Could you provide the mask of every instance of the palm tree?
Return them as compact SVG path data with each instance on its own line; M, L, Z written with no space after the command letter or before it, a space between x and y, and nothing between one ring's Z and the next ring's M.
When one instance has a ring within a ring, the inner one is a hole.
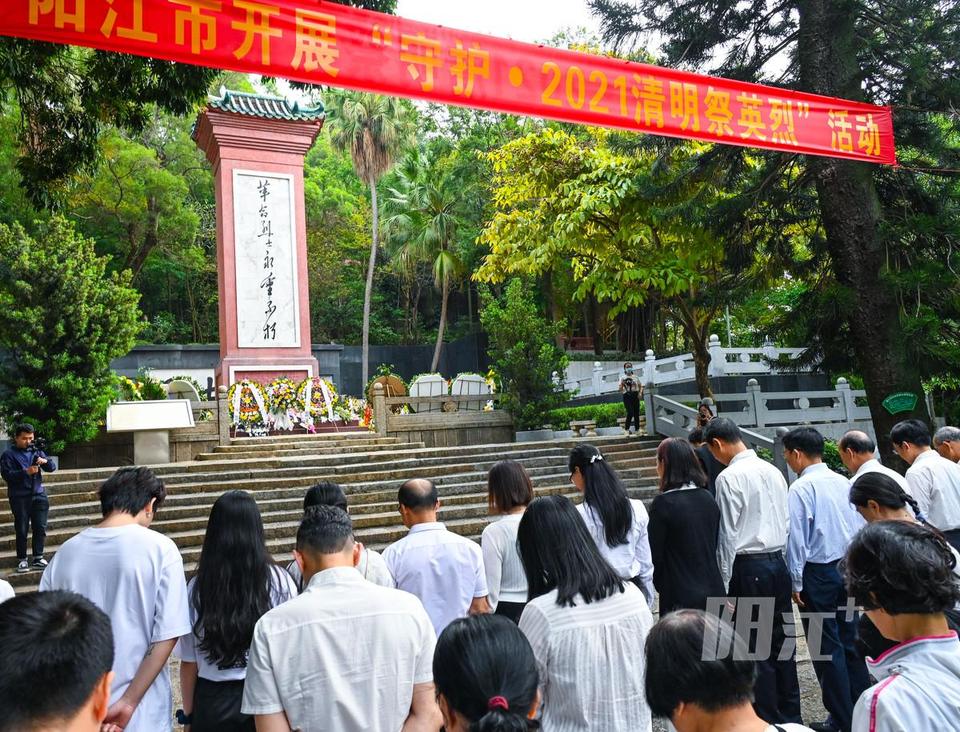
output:
M441 310L437 338L430 371L437 371L446 323L451 279L457 277L462 270L462 263L452 248L458 224L455 210L462 192L454 189L448 176L439 173L431 161L418 150L413 150L405 158L396 173L396 185L390 188L386 207L392 214L387 223L388 229L400 243L396 256L402 266L415 267L417 262L429 262L432 266L435 284L441 291Z
M324 96L332 144L338 150L350 154L356 174L370 190L372 215L372 242L367 271L362 324L362 382L365 386L369 377L369 333L374 274L379 246L379 214L377 184L381 177L391 169L398 154L411 138L413 126L412 108L403 100L355 91L331 89Z

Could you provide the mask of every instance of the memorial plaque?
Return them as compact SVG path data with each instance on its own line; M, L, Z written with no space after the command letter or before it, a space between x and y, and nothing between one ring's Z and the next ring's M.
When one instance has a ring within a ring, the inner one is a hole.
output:
M297 278L295 204L293 176L285 174L234 170L233 183L238 346L241 348L295 348L300 346L298 285Z

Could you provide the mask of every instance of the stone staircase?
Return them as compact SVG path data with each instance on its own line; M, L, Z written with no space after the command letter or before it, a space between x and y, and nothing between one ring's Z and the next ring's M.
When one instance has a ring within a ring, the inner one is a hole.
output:
M210 508L219 495L230 489L242 489L254 494L262 513L269 547L280 562L289 562L306 488L322 479L338 482L346 491L358 539L378 550L406 534L397 514L396 492L401 482L412 477L428 477L438 485L442 504L440 517L453 531L477 539L487 523L486 473L497 460L512 459L521 463L530 474L538 495L562 493L576 499L567 468L567 454L577 440L434 448L427 448L421 443L406 443L364 432L325 435L297 435L262 438L238 438L193 461L153 467L166 485L167 497L152 527L171 537L181 550L188 573L194 569L199 554ZM100 518L96 490L113 469L61 470L43 477L50 499L46 557L51 558L61 543ZM636 438L591 438L621 475L632 497L651 500L656 490L655 442ZM20 591L35 589L41 573L16 574L14 534L5 487L0 492L0 573Z

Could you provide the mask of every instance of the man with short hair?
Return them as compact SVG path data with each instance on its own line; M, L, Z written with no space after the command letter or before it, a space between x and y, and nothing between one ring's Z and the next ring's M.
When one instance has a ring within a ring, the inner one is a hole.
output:
M41 578L40 590L69 590L84 595L112 618L115 649L111 705L106 717L105 732L153 732L170 727L172 699L167 660L179 637L191 633L183 562L178 548L171 539L149 528L166 495L164 485L148 467L119 468L100 488L99 495L103 520L96 526L85 529L62 545Z
M401 485L398 495L399 509L403 523L409 530L408 535L388 547L382 555L398 588L416 595L422 601L438 636L452 620L471 614L490 612L486 580L481 548L476 543L447 530L444 524L436 520L440 504L436 486L427 479L412 479Z
M645 648L646 662L645 685L647 701L655 717L668 718L677 732L700 732L704 730L747 730L763 732L813 732L802 725L787 723L776 728L771 725L765 728L751 704L756 676L756 665L743 640L726 621L700 610L678 610L667 615L656 624L648 635Z
M256 624L249 656L242 705L242 713L256 716L257 732L279 732L323 730L342 732L434 732L443 724L436 702L432 674L432 660L436 637L422 604L413 595L366 581L355 568L360 558L361 545L355 542L350 519L342 509L324 504L308 509L298 529L295 556L307 587L301 595L267 612Z
M99 732L108 710L112 677L113 643L110 619L86 598L70 592L42 592L22 595L0 605L0 732L26 732L30 730L56 730L60 732Z
M770 723L799 722L801 718L800 695L794 648L785 660L780 658L786 642L785 618L792 618L790 575L783 556L787 541L788 527L787 484L779 470L762 459L744 444L740 430L730 419L717 417L703 426L703 435L710 451L719 462L727 466L716 479L716 498L721 511L718 547L718 560L722 578L730 596L742 602L772 601L774 613L772 620L772 644L769 658L759 660L755 696L756 714ZM752 652L756 652L756 637L748 640Z
M909 492L916 501L922 514L929 524L941 531L954 548L960 550L960 465L947 460L931 448L931 436L926 424L919 420L912 419L897 423L892 429L890 435L895 452L910 466L906 473Z
M933 436L933 444L939 454L944 458L956 463L960 463L960 429L952 426L945 426L938 429Z
M0 458L0 473L8 488L8 498L13 516L17 557L17 573L24 573L30 570L31 564L27 558L27 534L32 527L32 566L36 569L44 569L48 562L43 558L49 503L43 484L41 472L53 472L56 468L55 464L45 453L34 446L34 427L25 423L15 426L13 444L5 450Z
M865 432L858 430L850 430L843 435L838 444L838 451L842 462L850 475L850 484L854 483L861 476L871 472L881 473L895 481L905 492L909 492L909 487L906 480L901 474L882 464L876 457L876 445L873 439Z
M866 524L849 501L850 482L822 462L825 440L813 427L797 427L783 436L784 455L789 466L799 476L789 489L788 504L790 522L787 549L787 563L791 574L794 601L807 613L815 613L820 622L813 625L820 638L811 638L810 616L802 616L804 629L814 653L813 664L821 689L823 703L830 716L830 721L815 725L814 729L850 732L854 703L870 684L865 665L856 652L857 623L847 609L847 596L838 565L854 536Z

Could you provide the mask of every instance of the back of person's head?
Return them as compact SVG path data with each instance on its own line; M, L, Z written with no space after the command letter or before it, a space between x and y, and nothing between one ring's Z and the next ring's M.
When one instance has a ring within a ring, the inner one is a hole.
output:
M435 508L439 499L438 491L434 483L428 479L417 478L406 481L402 484L398 492L398 501L400 505L414 512L429 511Z
M18 437L22 434L33 434L35 430L32 424L28 423L21 423L17 424L14 430L14 438Z
M878 506L893 510L902 509L909 505L918 519L922 519L919 506L914 498L905 492L898 482L889 476L878 472L868 472L855 480L851 485L849 496L850 503L856 507L861 508L867 507L870 501L874 501Z
M960 581L954 573L956 559L949 545L943 537L922 524L903 521L879 521L867 525L854 538L848 548L843 565L847 590L857 604L868 610L881 609L890 615L909 614L935 614L951 609L960 601Z
M274 561L266 545L262 517L255 501L246 491L232 490L220 496L211 509L190 600L196 609L195 633L201 639L199 647L210 660L224 668L231 668L243 663L251 643L255 624L271 607L271 592L276 570Z
M52 591L20 595L0 605L0 732L22 732L40 727L51 729L65 728L96 695L100 695L101 714L105 715L109 700L109 675L114 661L113 637L109 617L88 600L72 592ZM81 729L98 730L103 717L93 713L89 725Z
M890 436L891 441L896 445L904 443L909 443L921 447L931 446L931 437L929 429L925 423L918 419L911 419L899 422L891 429Z
M715 417L703 426L703 438L705 442L709 443L715 440L719 440L728 444L734 444L743 442L742 434L739 428L733 421L728 418L722 417Z
M687 437L687 441L693 445L699 445L704 442L703 431L702 427L696 427L690 431Z
M531 600L554 589L558 591L557 603L562 606L573 606L577 596L581 595L586 603L603 599L624 590L623 581L600 553L583 520L570 500L560 494L535 499L526 510L519 524L517 543L521 560L528 582L528 596Z
M351 520L344 510L331 506L322 505L309 508L305 513L297 533L296 548L300 553L315 556L343 553L354 546L353 530Z
M600 520L603 527L606 543L612 548L626 543L629 531L633 523L633 510L625 488L619 477L597 448L584 442L571 450L568 462L569 469L572 475L575 469L580 471L584 482L584 503Z
M510 511L517 507L526 506L533 500L534 494L532 481L521 464L510 460L505 460L497 463L491 468L488 474L488 501L490 510L505 513Z
M154 511L158 510L167 495L163 482L147 467L132 466L120 468L100 486L99 493L102 515L106 517L115 511L135 516L142 512L155 498Z
M752 702L756 668L745 644L728 622L700 610L679 610L666 615L650 630L645 647L646 664L645 687L647 702L656 717L672 718L681 704L698 706L703 712L713 713Z
M848 449L859 455L868 454L872 456L876 450L876 445L873 439L864 432L857 430L851 430L844 434L841 438L838 444L838 450L842 453Z
M303 510L305 511L314 506L322 505L333 506L341 509L346 512L348 510L346 497L342 489L337 483L323 481L310 487L305 494L303 505Z
M658 445L656 453L657 459L662 469L659 488L662 492L680 488L690 484L703 488L707 487L708 479L702 468L700 461L691 445L687 440L680 438L666 438Z
M811 458L816 457L822 457L824 452L825 441L821 433L812 427L802 426L789 430L783 437L783 445L786 450L791 451L796 450Z
M499 615L475 615L454 621L445 628L438 639L433 660L433 677L445 716L461 715L467 721L469 732L522 732L536 728L527 715L535 708L538 697L538 674L534 655L530 644L515 623Z
M938 429L934 434L933 439L933 443L938 446L946 442L953 442L960 443L960 429L953 426L945 426Z

